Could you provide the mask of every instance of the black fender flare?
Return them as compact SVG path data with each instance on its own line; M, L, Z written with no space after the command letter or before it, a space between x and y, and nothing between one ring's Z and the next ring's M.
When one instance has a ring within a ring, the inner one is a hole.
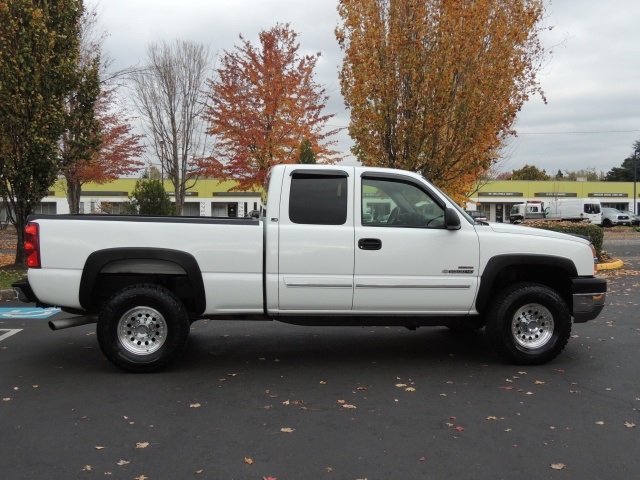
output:
M119 260L137 259L138 260L145 259L160 260L174 263L184 270L194 290L194 314L202 314L206 307L206 298L203 279L198 263L194 256L186 252L168 249L128 247L126 248L114 248L97 251L90 254L85 263L81 278L79 293L79 301L84 310L90 310L92 297L98 275L104 266L111 262Z
M547 255L525 254L506 254L502 255L496 255L489 260L481 276L480 285L475 303L477 312L482 313L490 302L490 296L496 278L501 271L507 267L519 265L552 266L560 269L566 272L568 278L572 278L577 277L577 270L573 261L565 257Z

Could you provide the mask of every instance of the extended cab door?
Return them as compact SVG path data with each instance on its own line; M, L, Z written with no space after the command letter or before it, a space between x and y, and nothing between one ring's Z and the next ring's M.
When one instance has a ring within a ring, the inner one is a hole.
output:
M395 173L365 172L356 180L357 216L355 228L355 283L353 311L365 313L426 314L465 314L472 308L478 284L479 242L474 227L462 217L460 230L448 230L445 225L445 202L425 184L416 178Z
M353 214L353 167L333 167L311 168L292 165L286 167L282 181L282 196L280 200L279 231L278 287L280 311L327 311L346 312L351 310L353 293L354 243Z

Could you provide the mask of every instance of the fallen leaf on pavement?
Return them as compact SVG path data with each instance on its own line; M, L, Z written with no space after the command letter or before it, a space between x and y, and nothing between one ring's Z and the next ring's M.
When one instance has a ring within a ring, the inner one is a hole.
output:
M122 466L126 465L130 463L130 461L126 461L121 459L117 463L117 465Z
M634 423L629 422L625 422L624 425L625 426L628 428L632 428L636 427L636 424Z
M562 470L567 468L565 464L561 463L553 463L555 464L551 464L550 467L555 470Z
M595 424L600 425L604 425L605 422L603 421L596 421Z
M83 469L83 471L91 471L92 469L93 468L89 465L85 465Z
M136 448L139 449L143 449L149 446L149 442L139 442L137 443L136 444Z
M202 405L199 403L193 403L195 404L190 404L190 408L198 408Z
M404 390L408 392L412 392L416 391L415 388L411 387L408 387Z
M291 433L295 431L296 430L288 427L284 427L286 428L281 428L280 431L284 433Z
M102 450L106 448L103 446L96 446L95 449L98 450Z
M251 465L255 462L250 458L246 457L244 458L244 462L250 465Z
M342 407L348 409L356 409L357 407L353 405L349 404L343 404Z

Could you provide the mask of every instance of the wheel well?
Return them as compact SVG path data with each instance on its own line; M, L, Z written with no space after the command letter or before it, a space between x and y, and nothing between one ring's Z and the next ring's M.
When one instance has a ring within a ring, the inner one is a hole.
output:
M476 307L479 313L484 313L490 306L492 299L502 290L506 287L515 283L528 282L536 283L547 286L557 292L564 300L570 309L572 309L572 287L571 276L566 269L559 265L532 263L517 263L508 265L496 271L492 278L486 278L483 276L481 286L476 303Z
M188 312L192 312L196 311L196 300L194 297L194 290L187 275L139 273L99 273L95 281L93 292L91 298L91 309L96 311L115 293L129 286L140 284L151 284L160 286L172 292L181 300Z
M203 280L197 262L193 256L184 252L159 249L133 249L112 249L95 252L88 258L83 271L80 290L80 302L84 309L95 312L115 293L126 287L137 284L152 284L160 286L174 293L181 301L190 314L201 314L205 308L205 297Z

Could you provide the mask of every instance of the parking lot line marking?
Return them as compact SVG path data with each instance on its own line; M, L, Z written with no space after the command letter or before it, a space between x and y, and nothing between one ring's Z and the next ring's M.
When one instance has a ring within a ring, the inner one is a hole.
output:
M0 329L0 333L5 332L4 334L0 334L0 341L4 340L9 337L23 330L21 329Z

